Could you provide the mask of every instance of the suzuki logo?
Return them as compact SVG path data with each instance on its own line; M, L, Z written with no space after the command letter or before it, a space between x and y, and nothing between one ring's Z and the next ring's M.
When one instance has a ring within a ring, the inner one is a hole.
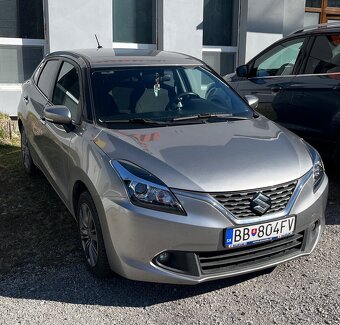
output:
M253 198L251 201L250 206L251 210L258 215L262 215L264 214L270 209L271 205L271 198L261 193L257 193Z

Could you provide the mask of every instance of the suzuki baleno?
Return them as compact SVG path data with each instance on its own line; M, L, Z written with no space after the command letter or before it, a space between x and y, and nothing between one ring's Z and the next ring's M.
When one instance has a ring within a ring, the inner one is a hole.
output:
M324 214L328 192L328 181L319 153L300 138L255 111L257 99L252 96L241 98L230 88L226 82L200 60L181 54L156 51L99 49L52 53L43 60L30 79L24 84L18 112L24 169L31 175L37 168L41 170L77 221L80 240L88 269L98 276L107 276L113 271L130 279L171 283L193 284L273 267L280 263L311 253L319 240L325 223Z

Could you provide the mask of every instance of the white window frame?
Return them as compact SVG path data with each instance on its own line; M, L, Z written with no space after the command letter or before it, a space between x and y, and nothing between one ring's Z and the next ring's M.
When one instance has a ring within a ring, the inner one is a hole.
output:
M115 42L114 43L113 41L112 46L114 49L138 49L149 50L153 50L157 49L157 44L149 44L133 43Z
M45 49L45 47L47 44L47 43L45 39L34 39L18 38L14 38L0 37L0 46L4 45L7 46L12 46L10 45L19 46L43 46Z
M2 45L3 46L20 46L24 47L27 46L32 46L43 47L43 52L44 56L46 54L47 42L45 39L34 39L18 38L14 38L0 37L0 49ZM9 90L14 91L21 90L21 87L22 83L0 83L0 90Z

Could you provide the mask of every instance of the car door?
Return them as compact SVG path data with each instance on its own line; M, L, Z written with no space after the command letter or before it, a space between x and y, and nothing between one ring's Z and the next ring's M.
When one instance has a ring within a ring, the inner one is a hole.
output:
M70 157L69 153L70 147L70 143L77 134L65 128L61 125L46 121L43 137L42 145L45 158L45 163L47 167L50 180L54 185L59 194L64 201L68 202L69 161ZM64 60L61 64L53 89L51 93L51 98L45 106L56 105L64 105L70 110L73 124L76 126L80 123L82 108L80 78L80 69L73 61Z
M31 147L31 153L35 162L44 173L46 173L46 165L45 161L46 159L41 144L44 133L45 126L45 122L43 118L44 114L43 110L47 103L51 93L56 75L60 65L60 61L57 59L52 59L45 61L43 61L36 71L33 78L29 81L29 85L24 88L22 98L27 108L28 113L26 122L27 124L26 131Z
M297 133L311 142L321 150L326 149L328 152L330 148L335 149L335 144L339 143L340 137L340 33L334 33L314 36L311 40L310 52L305 61L300 74L295 77L292 87L296 89L293 97L291 110L285 112L282 116L282 123Z
M249 68L249 73L247 77L238 81L237 90L242 96L249 94L256 95L259 99L259 105L257 109L260 113L275 121L279 120L274 109L273 111L272 103L277 95L279 94L284 105L290 105L292 96L290 86L292 82L294 73L301 61L304 45L306 41L306 37L297 37L292 39L283 41L276 44L263 52L256 57L248 64Z

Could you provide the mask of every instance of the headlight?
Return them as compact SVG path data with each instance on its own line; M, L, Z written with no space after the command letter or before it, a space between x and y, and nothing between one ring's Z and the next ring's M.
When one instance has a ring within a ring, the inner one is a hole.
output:
M325 170L324 165L321 158L319 154L314 148L304 141L310 154L313 164L313 173L314 183L313 188L314 192L316 192L320 185L322 181L325 174Z
M159 179L150 173L138 166L126 161L110 161L111 166L115 169L123 181L125 185L131 201L133 204L147 208L165 212L183 215L186 215L185 211L177 199L168 187Z

